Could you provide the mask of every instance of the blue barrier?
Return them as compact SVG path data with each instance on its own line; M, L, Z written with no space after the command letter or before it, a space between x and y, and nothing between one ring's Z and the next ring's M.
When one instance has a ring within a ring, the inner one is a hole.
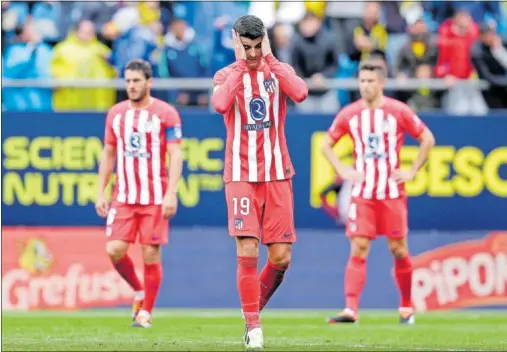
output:
M103 224L103 220L97 217L94 210L97 178L96 172L101 149L104 124L104 114L64 113L5 113L2 117L2 199L3 225L64 225L83 226ZM443 115L423 118L434 132L438 145L433 152L427 165L407 187L409 195L410 225L412 229L468 230L477 229L507 229L507 119L498 117L465 117L447 118ZM184 112L182 116L184 134L187 138L184 143L185 171L179 191L180 208L172 226L224 226L226 222L226 209L221 178L223 165L225 131L222 120L217 114ZM333 179L333 171L319 152L319 142L334 117L289 114L286 131L289 147L296 172L294 180L297 228L332 228L336 226L320 209L318 192ZM414 141L408 140L408 146L404 148L401 159L403 165L409 165L418 152ZM351 161L350 141L343 141L344 159Z

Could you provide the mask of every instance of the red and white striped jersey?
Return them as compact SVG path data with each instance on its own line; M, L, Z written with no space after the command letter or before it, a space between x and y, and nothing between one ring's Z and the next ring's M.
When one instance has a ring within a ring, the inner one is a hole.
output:
M285 131L287 104L287 95L293 92L301 99L305 99L307 90L306 83L298 77L290 66L279 62L271 55L261 65L258 71L247 71L245 66L238 62L228 66L217 72L214 78L214 87L220 86L235 73L237 82L232 82L233 88L230 108L224 112L224 120L227 131L227 138L225 155L224 182L244 181L249 182L266 182L291 178L295 173L289 154L286 142ZM228 99L226 91L223 96L216 99Z
M175 108L160 100L153 98L152 103L143 109L131 108L129 101L124 101L117 104L109 110L106 119L105 144L115 146L117 154L116 169L117 176L113 196L116 201L127 204L156 205L161 204L167 187L167 169L165 164L167 149L167 143L179 143L182 137L180 116Z
M392 171L400 167L400 151L404 141L404 135L406 131L411 137L418 138L426 126L412 110L405 104L397 100L385 97L383 105L376 109L370 109L365 106L362 100L357 101L346 107L338 113L328 131L328 135L335 143L345 135L350 135L353 141L354 149L355 169L364 175L364 180L353 185L351 196L367 199L393 199L405 196L405 189L403 184L398 184L391 177Z

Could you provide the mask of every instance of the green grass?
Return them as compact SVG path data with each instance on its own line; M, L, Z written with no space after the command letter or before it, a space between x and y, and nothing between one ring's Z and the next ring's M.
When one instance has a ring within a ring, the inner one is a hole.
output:
M75 312L47 312L3 313L2 328L2 350L79 350L83 351L100 350L104 351L139 350L157 351L161 350L180 351L239 351L244 350L241 339L244 327L239 310L156 310L153 329L130 329L129 311L123 310L99 310ZM325 318L335 312L331 311L299 310L267 310L262 317L266 351L359 351L363 350L380 351L410 350L415 351L452 351L469 350L480 351L507 350L507 315L505 311L483 311L449 312L418 315L415 326L400 326L397 322L398 317L395 311L362 311L360 324L343 326L325 324Z

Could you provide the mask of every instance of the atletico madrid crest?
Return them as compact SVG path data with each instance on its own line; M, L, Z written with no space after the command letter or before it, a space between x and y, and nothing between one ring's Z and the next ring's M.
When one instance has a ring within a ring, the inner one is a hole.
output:
M235 225L235 229L240 230L244 229L243 228L243 220L244 219L238 218L234 220Z
M264 86L267 92L271 94L275 92L276 83L274 79L272 78L268 78L270 79L264 80Z

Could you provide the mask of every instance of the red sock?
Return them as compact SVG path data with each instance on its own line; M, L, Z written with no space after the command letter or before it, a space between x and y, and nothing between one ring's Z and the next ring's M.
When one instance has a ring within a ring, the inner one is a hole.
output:
M401 258L395 258L395 278L400 294L401 299L400 302L400 307L412 307L412 300L411 296L412 286L412 276L413 270L411 260L409 256Z
M238 256L237 281L238 289L242 307L243 313L248 330L255 328L260 326L259 311L260 287L260 283L258 273L258 257L244 257Z
M278 287L282 283L286 269L278 267L273 264L268 260L262 271L260 275L260 305L259 310L262 311L265 306Z
M156 299L158 294L162 279L162 268L160 263L154 263L152 264L145 264L144 267L145 298L144 300L143 309L151 313L155 304Z
M360 297L366 281L366 260L359 257L354 256L350 257L346 267L345 274L345 285L346 307L353 310L356 314L358 310Z
M135 271L135 268L132 260L128 254L127 254L122 258L113 263L116 270L128 284L132 287L134 291L139 291L143 290L142 286L138 277Z

